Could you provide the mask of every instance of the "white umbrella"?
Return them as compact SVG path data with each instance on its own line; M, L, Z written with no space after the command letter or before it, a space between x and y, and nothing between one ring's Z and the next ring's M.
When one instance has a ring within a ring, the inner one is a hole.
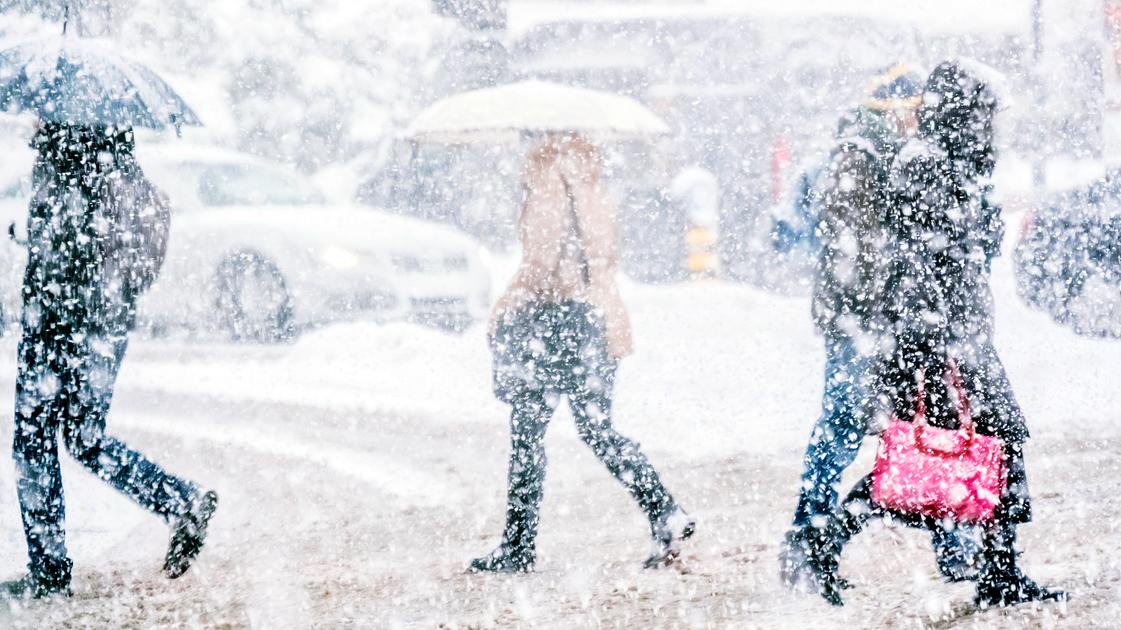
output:
M437 101L418 115L405 132L408 136L419 141L449 143L516 141L523 132L580 132L601 140L634 139L669 133L670 129L662 119L632 98L595 90L566 86L538 80L530 80L511 84L465 92Z

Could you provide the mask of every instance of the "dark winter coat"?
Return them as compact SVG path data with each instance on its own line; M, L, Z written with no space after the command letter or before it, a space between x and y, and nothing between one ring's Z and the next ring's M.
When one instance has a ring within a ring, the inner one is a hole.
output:
M989 283L990 261L998 253L1003 231L999 208L988 202L988 179L996 159L992 141L992 119L997 103L984 81L956 64L940 64L928 82L920 115L919 137L901 150L891 170L891 196L886 222L890 227L890 259L885 268L879 314L883 320L885 356L876 371L876 392L883 403L893 406L898 417L909 417L915 407L915 371L922 369L927 378L928 406L931 421L945 426L956 426L956 413L942 378L947 357L959 363L978 431L1018 443L1028 437L1024 419L993 344L993 299Z
M105 130L45 123L32 143L38 153L33 172L33 191L28 220L28 259L23 286L24 326L48 332L44 339L62 339L68 335L127 331L133 322L136 300L155 278L165 255L170 223L169 207L165 197L148 182L133 156L132 132L109 133Z
M843 118L838 133L838 143L832 152L820 184L822 188L821 205L817 230L821 243L813 296L812 313L819 332L830 337L844 336L853 337L869 332L874 308L878 301L878 286L884 237L883 215L887 200L889 168L903 140L879 113L861 107Z

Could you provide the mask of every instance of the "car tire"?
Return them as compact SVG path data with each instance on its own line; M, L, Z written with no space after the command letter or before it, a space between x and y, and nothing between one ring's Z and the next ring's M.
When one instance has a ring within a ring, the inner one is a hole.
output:
M243 342L276 343L294 339L293 309L286 283L278 267L262 255L254 252L241 252L228 257L220 264L216 275L217 297L217 311L222 329L235 341Z

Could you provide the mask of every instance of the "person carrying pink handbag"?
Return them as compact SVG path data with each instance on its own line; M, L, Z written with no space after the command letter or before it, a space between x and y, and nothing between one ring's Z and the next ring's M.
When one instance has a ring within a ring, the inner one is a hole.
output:
M1003 229L998 208L988 203L989 179L996 161L992 129L998 106L997 79L986 66L958 60L940 64L926 81L917 137L902 149L893 165L885 223L891 231L878 306L881 356L874 370L867 406L895 418L884 437L881 464L893 445L904 444L902 455L924 458L911 450L960 451L960 458L973 458L980 480L962 473L963 459L946 458L945 470L928 467L938 456L903 465L910 473L925 470L929 477L912 477L913 487L888 488L873 474L858 482L812 544L811 559L820 596L840 607L846 582L839 576L839 561L844 545L872 519L885 517L932 531L947 522L979 524L984 531L973 603L982 608L1048 600L1067 600L1065 592L1041 587L1019 570L1015 545L1015 527L1032 519L1022 446L1029 436L1026 424L992 340L993 301L989 281L991 259L998 254ZM970 445L944 445L933 448L920 435L927 426L942 432L941 440L967 439L975 432L986 449L998 448L1000 462L980 453L964 453ZM939 482L955 475L963 487L978 495L953 507L949 494L937 492ZM922 425L908 428L905 421L915 419ZM891 433L910 431L910 437Z

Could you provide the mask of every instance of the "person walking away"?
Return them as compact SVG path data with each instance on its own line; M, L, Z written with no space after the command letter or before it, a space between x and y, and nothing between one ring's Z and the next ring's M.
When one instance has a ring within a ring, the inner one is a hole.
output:
M491 325L495 394L511 406L511 446L505 528L499 546L489 554L471 561L470 572L524 572L533 570L546 461L543 441L550 419L562 397L567 399L581 438L626 489L648 517L654 547L644 566L655 567L667 564L677 556L680 542L693 534L696 522L679 507L638 445L612 427L612 392L619 361L632 351L632 340L628 316L615 281L617 251L614 212L601 179L602 159L599 150L581 135L549 134L529 155L525 179L525 200L519 224L523 258L516 275L495 307Z
M915 112L921 100L923 77L912 64L896 64L872 80L866 101L842 118L838 128L837 141L819 179L820 191L817 234L821 242L813 293L812 313L816 328L824 339L826 360L822 412L812 430L804 458L800 492L791 528L785 536L780 553L780 572L783 582L794 589L813 579L814 573L808 561L811 546L822 534L820 528L837 506L837 484L856 456L866 434L867 417L862 413L862 403L867 387L867 370L876 347L878 324L874 313L885 237L885 209L888 199L890 166L900 148L915 131ZM969 577L968 555L955 535L938 531L933 538L940 570L948 579L959 580Z
M0 585L0 592L18 599L70 594L72 560L68 557L64 530L65 510L58 447L59 434L69 453L88 470L170 524L171 537L163 568L168 578L181 577L203 546L208 523L217 506L217 495L171 475L106 432L106 422L116 378L136 315L136 300L156 276L166 248L170 216L166 199L148 182L133 155L132 130L41 122L32 145L37 150L28 223L28 261L23 282L22 336L19 343L13 450L17 473L17 488L29 555L28 575Z
M874 369L872 399L900 419L912 419L924 389L928 423L944 428L958 429L954 403L957 388L942 378L950 361L958 366L977 434L999 437L1003 444L1007 484L991 522L985 523L974 602L980 607L1003 606L1038 600L1065 600L1065 593L1040 587L1019 570L1015 548L1015 526L1030 521L1031 510L1022 449L1028 434L1025 420L993 343L993 301L989 281L991 260L999 251L1003 228L998 208L987 200L996 154L993 142L993 124L998 102L991 70L968 62L942 62L926 81L918 136L901 151L892 169L892 202L889 206L892 243L880 307L891 341ZM871 476L858 483L826 525L820 545L815 546L813 563L824 599L840 606L843 582L838 576L838 559L845 544L872 518L885 516L935 531L943 526L938 519L893 513L871 501ZM923 387L916 386L921 374Z

